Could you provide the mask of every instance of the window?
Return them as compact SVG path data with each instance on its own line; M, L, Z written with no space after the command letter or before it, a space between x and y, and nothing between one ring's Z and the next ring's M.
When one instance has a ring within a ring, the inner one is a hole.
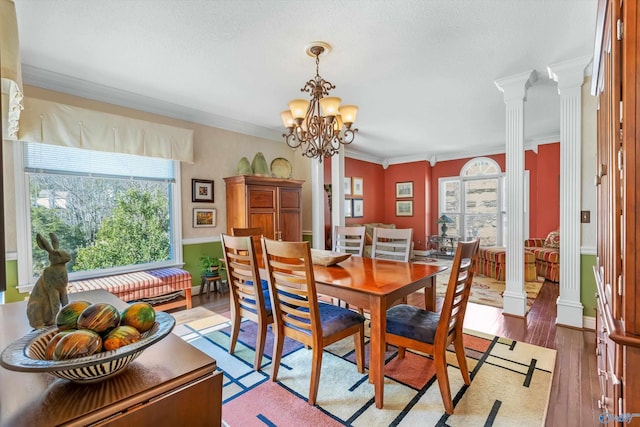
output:
M496 162L488 158L481 157L470 160L461 170L460 176L440 178L439 183L439 217L444 214L454 220L454 224L448 224L447 234L451 236L459 236L464 240L479 238L481 246L503 246L506 233L506 191L505 176ZM528 215L528 171L525 173L525 188L527 189L525 197L525 215ZM528 235L528 219L525 219L525 235Z
M178 161L118 153L95 151L37 143L16 143L17 164L23 171L17 194L24 194L23 215L17 214L18 220L24 217L18 232L19 252L19 284L34 283L35 279L48 264L48 254L36 246L35 233L40 233L47 237L52 231L58 237L60 247L70 253L72 260L67 265L70 280L179 264L182 260L181 235L180 214L179 167Z

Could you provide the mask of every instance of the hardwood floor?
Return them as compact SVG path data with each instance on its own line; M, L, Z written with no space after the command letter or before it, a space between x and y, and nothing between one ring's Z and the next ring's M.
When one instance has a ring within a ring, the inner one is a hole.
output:
M600 411L596 404L599 394L595 352L595 332L588 330L581 330L556 326L556 301L558 297L558 283L545 282L528 315L525 319L502 315L502 309L469 303L465 320L465 327L471 329L557 350L556 365L545 426L581 427L598 426ZM201 306L218 313L229 312L229 303L228 294L211 293L209 297L194 295L193 306ZM409 303L422 306L424 301L421 295L415 294L409 297Z

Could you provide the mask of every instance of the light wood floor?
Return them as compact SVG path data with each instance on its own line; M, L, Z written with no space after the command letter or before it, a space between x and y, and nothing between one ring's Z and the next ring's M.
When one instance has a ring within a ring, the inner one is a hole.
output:
M502 315L502 309L469 303L464 325L471 329L557 350L557 358L546 422L546 426L581 427L599 426L598 417L600 412L596 404L599 395L595 351L595 335L593 331L572 329L556 325L556 300L558 296L558 284L545 282L531 310L525 319ZM205 295L193 297L193 306L202 306L215 312L222 313L229 311L229 294L210 293L208 299ZM409 303L417 305L423 304L422 295L410 295Z

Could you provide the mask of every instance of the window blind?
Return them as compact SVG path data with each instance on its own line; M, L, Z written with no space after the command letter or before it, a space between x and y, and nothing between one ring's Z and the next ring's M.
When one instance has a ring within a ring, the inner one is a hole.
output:
M157 180L175 182L173 160L148 157L88 150L70 147L27 142L23 144L25 172L88 176L97 177Z

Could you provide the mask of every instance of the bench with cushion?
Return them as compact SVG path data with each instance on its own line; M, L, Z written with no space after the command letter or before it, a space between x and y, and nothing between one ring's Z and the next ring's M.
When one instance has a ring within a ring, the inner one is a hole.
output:
M506 248L502 247L480 247L478 251L478 259L477 274L493 278L502 281L506 280ZM525 250L524 253L524 281L536 281L537 277L535 257L533 253Z
M69 282L67 292L71 293L99 289L104 289L126 302L139 301L146 301L153 304L157 310L167 310L183 306L188 309L192 307L191 298L192 279L190 272L177 268L165 268L153 270L135 272ZM184 292L184 298L180 297Z

